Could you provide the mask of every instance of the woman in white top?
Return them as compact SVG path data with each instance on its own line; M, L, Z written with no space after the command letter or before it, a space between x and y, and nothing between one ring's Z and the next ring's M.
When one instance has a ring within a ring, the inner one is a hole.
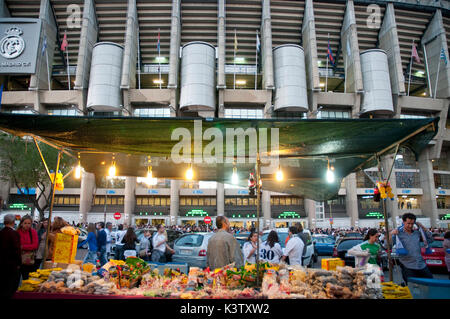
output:
M260 250L260 259L265 262L275 263L279 263L283 253L281 246L279 243L279 240L278 235L276 231L272 230L269 234L266 241L261 245Z
M244 261L246 263L256 263L257 244L258 238L257 234L254 230L249 235L248 240L243 246L242 251L243 249Z

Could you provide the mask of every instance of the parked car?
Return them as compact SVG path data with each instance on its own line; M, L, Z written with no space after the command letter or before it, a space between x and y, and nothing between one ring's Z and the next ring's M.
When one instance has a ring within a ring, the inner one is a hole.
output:
M445 257L445 251L443 247L443 242L444 238L442 237L435 237L433 242L430 243L429 248L431 249L432 253L427 255L426 253L425 255L425 247L423 247L423 243L421 243L422 248L421 249L421 254L426 263L428 267L433 268L446 268Z
M341 259L344 260L346 266L356 267L355 266L355 257L353 256L349 256L347 253L348 249L349 250L353 247L362 243L363 241L363 237L357 238L353 238L341 239L341 241L335 245L333 252L333 257L336 257Z
M315 235L314 237L313 235L313 240L316 253L319 255L327 255L331 256L333 253L334 246L335 244L335 240L333 236L323 235Z
M179 238L175 240L174 245L175 254L172 257L172 261L178 263L187 263L189 267L198 267L202 269L206 267L206 255L209 239L215 234L211 232L200 232L198 233L188 233L183 235Z
M240 232L242 233L236 234L234 236L240 245L241 248L241 250L243 246L248 239L248 237L250 234L250 232Z
M305 256L303 256L302 261L303 266L312 267L313 267L314 262L318 261L317 260L317 255L315 251L314 244L311 235L310 231L304 228L303 232L307 234L308 238L307 243L307 248ZM276 230L278 235L281 247L284 249L285 247L286 238L288 237L288 229L286 228L278 228L274 230ZM261 237L261 241L263 242L267 240L268 234L269 234L271 230L266 230Z
M335 243L337 246L340 242L341 241L346 238L361 238L364 236L361 233L357 232L349 232L347 233L343 233L343 234L336 237L336 241Z

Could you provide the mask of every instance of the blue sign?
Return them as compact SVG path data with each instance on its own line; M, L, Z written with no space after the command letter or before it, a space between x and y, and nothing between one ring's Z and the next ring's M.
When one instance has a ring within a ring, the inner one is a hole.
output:
M19 187L17 190L17 194L21 194L22 191L23 194L30 195L36 195L36 188L29 188L28 190L25 188L20 188L20 189L19 191Z
M247 190L238 190L238 195L248 195L249 193L249 191Z
M372 189L366 189L365 191L366 195L368 193L373 194L374 192L374 190Z
M193 194L203 194L205 193L201 190L193 190Z
M441 191L437 192L440 194L444 194L445 196L446 192L446 191L439 190Z
M116 191L114 190L107 190L107 194L116 194Z
M411 190L402 190L402 193L409 194L411 193Z
M148 190L148 194L159 194L159 192L160 191L156 190L151 189L153 190Z

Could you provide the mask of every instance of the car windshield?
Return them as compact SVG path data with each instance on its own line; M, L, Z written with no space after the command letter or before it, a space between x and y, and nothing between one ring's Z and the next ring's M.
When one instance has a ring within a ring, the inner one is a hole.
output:
M348 250L353 247L357 245L362 243L364 241L362 240L356 239L358 240L346 240L340 243L337 249L340 250Z
M175 244L178 246L198 247L200 247L201 246L203 242L204 236L200 234L191 234L183 236L176 240Z
M326 237L317 237L313 239L318 243L333 244L335 242L332 238Z
M438 240L434 240L431 244L430 242L430 248L443 248L443 241Z

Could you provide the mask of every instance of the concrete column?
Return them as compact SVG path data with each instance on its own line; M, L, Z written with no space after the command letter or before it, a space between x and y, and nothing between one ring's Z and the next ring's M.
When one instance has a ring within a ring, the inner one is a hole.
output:
M263 88L268 89L274 89L274 77L273 64L272 41L271 16L270 9L270 0L263 0L262 9L262 19L261 36L263 71Z
M436 199L436 192L434 180L433 165L430 156L430 150L431 149L427 148L420 154L418 163L420 171L419 176L420 180L420 184L423 191L421 206L422 214L430 218L431 227L438 227L438 218L439 218Z
M398 208L398 197L396 183L396 178L395 167L394 167L391 174L389 181L390 185L392 189L392 193L394 194L394 200L387 198L385 202L386 202L386 207L388 215L390 214L391 221L390 228L397 227L396 223L396 219L399 215ZM382 177L386 179L394 162L394 154L390 154L381 157L381 164L383 172Z
M399 42L395 17L394 7L393 3L388 3L386 9L382 25L378 35L379 43L380 48L386 51L388 60L389 69L392 93L396 95L401 95L406 93L405 84L405 79L403 73Z
M129 0L128 2L127 23L122 67L121 88L128 90L131 88L136 88L136 67L138 50L139 32L137 13L136 0Z
M448 114L449 105L449 101L448 99L446 100L442 100L443 106L442 105L442 110L439 112L437 116L439 116L440 120L438 124L439 128L438 132L435 138L437 140L436 141L435 145L431 148L430 152L430 156L432 159L436 159L440 158L444 137L446 133L446 125Z
M350 218L351 227L358 227L357 222L359 219L358 203L357 196L357 192L356 173L352 173L345 177L346 199L346 208L347 214Z
M135 207L136 203L135 193L137 182L137 177L126 177L125 184L124 210L125 218L125 222L129 225L131 225Z
M40 37L39 53L37 58L36 73L30 76L29 90L48 90L49 86L48 81L48 74L50 71L50 80L56 43L57 29L57 25L53 13L50 1L48 0L41 0L39 17L42 22L42 27ZM43 56L41 52L43 45L44 35L46 38L47 46L46 51ZM47 55L48 57L48 68L47 65Z
M225 70L225 64L226 38L225 7L225 0L218 0L218 66L217 89L225 89L226 87Z
M304 204L305 210L308 220L308 225L310 229L312 228L316 228L316 220L315 203L313 200L304 198Z
M10 17L10 13L6 3L5 4L5 0L1 0L0 3L0 17L5 18Z
M172 89L176 89L178 86L178 74L180 55L181 31L181 22L180 24L181 16L181 0L172 0L171 28L170 53L169 61L170 65L168 81L168 88Z
M84 5L81 30L76 72L75 83L74 88L77 90L83 91L84 98L83 99L82 110L86 109L87 91L89 84L89 80L93 47L97 41L98 35L97 18L96 16L94 0L85 0Z
M446 98L450 97L450 69L449 56L447 44L446 33L443 22L442 14L440 9L437 9L422 38L421 42L426 48L428 66L430 77L432 96L434 97L435 88L437 83L437 98ZM447 59L447 66L440 57L441 51L443 48ZM438 65L439 65L439 78L437 82L436 81Z
M86 223L87 221L87 216L91 208L93 199L94 191L96 187L95 178L94 173L82 172L81 182L80 195L80 201L79 212L81 216L81 222Z
M347 3L344 19L341 31L341 45L343 57L346 61L346 75L347 79L346 84L346 93L352 93L361 92L363 89L363 85L360 58L356 20L355 15L354 4L352 0L348 0ZM349 47L350 52L347 51Z
M225 184L217 182L216 197L216 202L217 216L223 216L225 215L224 208L225 196L224 185Z
M177 223L177 219L179 216L179 210L180 200L179 196L181 183L183 181L179 180L171 180L170 195L170 225L176 225Z
M313 4L313 0L306 0L305 4L305 8L302 29L302 43L305 55L306 74L307 80L307 87L309 91L320 91L320 80L318 64L318 60L317 45L315 24ZM310 100L309 102L310 106L312 104Z
M263 219L263 223L262 227L270 227L271 223L271 204L270 202L271 198L271 193L268 191L264 191L263 189L261 199L261 216Z

